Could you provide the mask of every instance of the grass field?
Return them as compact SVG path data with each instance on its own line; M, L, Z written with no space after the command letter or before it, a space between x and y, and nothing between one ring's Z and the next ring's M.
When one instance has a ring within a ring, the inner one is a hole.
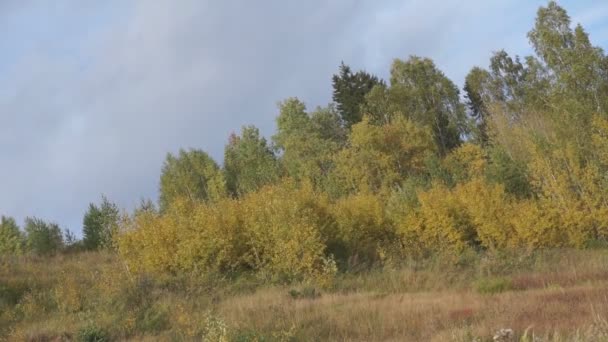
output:
M109 341L113 340L170 341L208 340L217 341L491 341L498 330L510 328L514 331L513 341L608 341L608 270L608 249L590 250L553 250L541 252L494 255L469 255L456 263L437 258L357 273L342 274L324 289L310 284L282 285L265 285L255 278L245 275L232 279L213 277L207 279L179 276L153 277L132 277L113 254L87 253L58 256L51 259L30 257L3 259L0 265L0 340L19 341Z

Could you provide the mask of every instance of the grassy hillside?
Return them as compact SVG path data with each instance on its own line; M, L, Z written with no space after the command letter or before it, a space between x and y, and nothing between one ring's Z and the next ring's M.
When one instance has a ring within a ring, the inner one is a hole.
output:
M528 37L534 52L531 56L511 56L503 50L492 53L489 70L474 67L466 77L463 93L429 58L413 56L392 61L388 80L343 65L332 79L333 103L310 111L297 97L281 101L274 134L267 140L254 125L229 136L221 163L202 150L190 149L168 154L160 171L158 203L148 199L129 213L102 196L101 204L91 203L83 218L82 241L55 223L34 217L26 218L22 229L14 218L0 216L0 337L18 341L109 341L114 340L199 341L608 341L608 119L608 55L592 42L582 26L574 26L565 10L553 1L540 8Z
M497 330L511 328L519 338L526 333L529 341L534 336L544 336L543 341L608 341L608 296L608 249L584 250L553 250L545 252L463 256L459 263L437 259L421 261L387 269L339 276L325 288L313 287L305 283L282 286L261 285L259 280L250 277L231 279L212 277L204 280L168 275L163 278L131 277L121 262L111 254L93 253L58 256L52 259L31 257L5 258L0 265L0 340L31 341L103 341L116 340L181 341L205 339L211 341L304 341L321 340L344 341L470 341L490 341Z

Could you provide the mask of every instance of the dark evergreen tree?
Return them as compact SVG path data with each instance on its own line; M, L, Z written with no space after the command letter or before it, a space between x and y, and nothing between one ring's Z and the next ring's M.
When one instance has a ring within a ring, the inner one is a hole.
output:
M337 110L346 126L349 127L356 123L360 122L362 118L361 107L364 103L365 97L374 86L382 84L384 82L377 77L364 71L360 71L353 73L350 67L342 62L339 68L339 73L332 76L333 86L333 100L337 105Z

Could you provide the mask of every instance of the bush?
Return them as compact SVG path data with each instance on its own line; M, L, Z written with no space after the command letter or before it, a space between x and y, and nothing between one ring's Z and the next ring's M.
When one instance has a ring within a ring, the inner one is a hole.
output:
M378 196L370 194L357 194L339 200L331 207L331 211L336 221L336 234L333 238L334 242L330 244L330 252L335 255L340 263L351 268L360 265L371 265L382 260L381 248L396 240L396 233L392 222L386 217L384 201Z
M453 191L442 185L437 185L427 191L418 193L419 207L407 215L400 224L399 230L403 244L408 254L419 255L428 252L440 252L448 255L457 256L478 243L476 228L466 206Z
M16 282L0 282L0 309L17 305L21 299L30 289L28 283L24 282Z
M328 276L332 276L333 270L327 267L328 259L325 253L327 238L332 232L334 225L333 220L327 210L327 200L321 195L313 191L311 187L305 185L301 188L297 188L295 184L288 181L276 186L268 187L262 189L245 197L241 205L247 251L245 258L246 263L261 276L277 282L289 282L315 279L320 280Z
M132 271L158 273L193 272L203 276L234 271L253 271L266 281L287 282L306 280L323 280L334 272L331 260L325 253L326 240L335 225L327 210L327 201L309 186L299 188L293 183L288 181L277 185L263 188L238 200L224 199L212 204L194 203L179 199L162 214L151 212L142 212L133 217L129 224L117 238L118 250Z

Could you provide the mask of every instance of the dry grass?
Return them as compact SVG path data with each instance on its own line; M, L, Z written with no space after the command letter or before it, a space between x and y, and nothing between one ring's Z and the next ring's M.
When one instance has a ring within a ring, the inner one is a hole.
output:
M574 286L569 288L555 288L508 292L489 296L470 292L430 292L381 295L373 293L327 294L315 300L294 300L278 289L267 289L252 295L237 297L221 302L219 311L228 324L243 329L252 329L256 331L273 331L288 330L294 326L298 328L298 336L304 339L312 337L316 340L347 341L445 341L451 338L457 330L469 330L473 336L491 336L498 328L509 327L521 332L532 326L531 331L541 334L552 332L568 333L587 326L599 315L608 317L608 300L606 296L608 284Z
M4 259L0 263L0 340L58 341L91 340L91 336L100 336L109 340L176 341L198 339L248 341L459 341L489 341L499 328L512 328L518 336L527 331L527 336L544 336L543 341L603 341L608 337L608 325L601 319L608 316L608 250L575 251L562 250L526 255L469 256L457 266L438 259L407 263L396 268L339 276L332 287L320 290L309 285L275 286L258 285L253 278L242 277L236 280L206 280L170 277L163 279L136 278L129 275L115 257L107 254L88 253L70 256L60 256L51 260L35 258Z

